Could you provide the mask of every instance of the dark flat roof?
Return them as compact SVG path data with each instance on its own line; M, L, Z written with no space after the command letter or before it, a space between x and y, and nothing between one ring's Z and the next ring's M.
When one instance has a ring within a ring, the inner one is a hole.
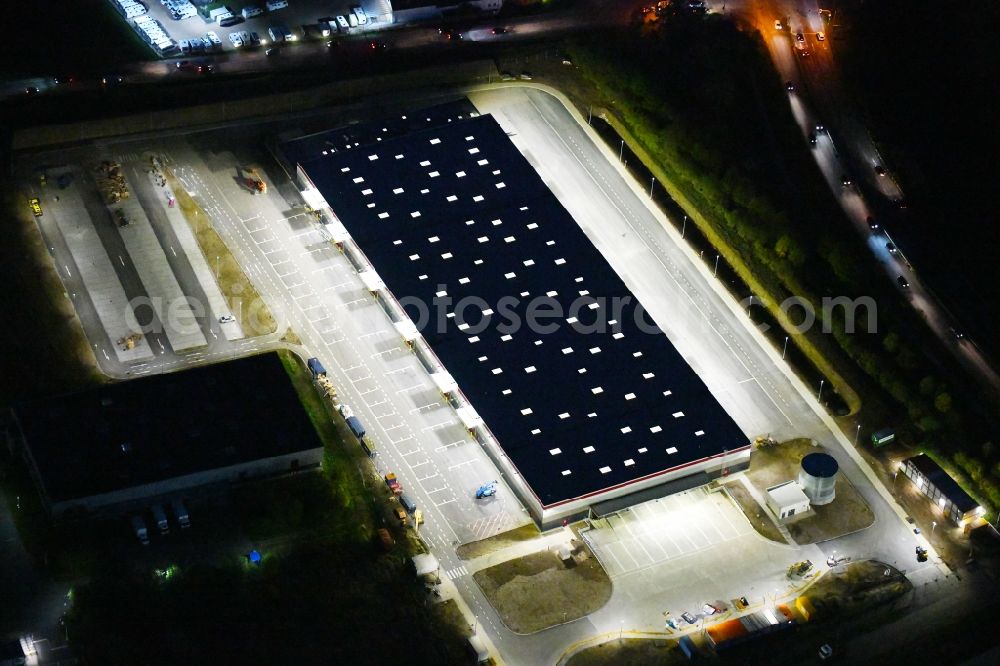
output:
M802 469L815 478L829 478L835 476L839 468L839 464L831 455L821 452L816 452L805 455L801 462Z
M174 373L152 376L85 391L21 404L14 409L48 497L54 502L91 496L193 473L318 448L321 443L277 354L271 353Z
M467 296L483 300L463 310L469 327L462 330L457 317L445 317L442 331L434 323L422 326L413 307L408 309L415 323L545 507L595 493L748 446L748 440L662 333L644 334L635 321L637 300L493 119L481 116L306 160L301 165L397 298L416 297L429 305L441 291L458 303ZM531 299L541 297L564 310L552 333L532 333L527 326L508 331L501 308L504 296L520 299L509 309L523 320ZM600 314L609 324L604 332L585 333L577 329L581 323L593 323ZM608 299L593 310L586 301L577 313L569 309L576 299ZM607 314L613 297L629 297L616 314ZM485 331L475 327L484 311L495 311Z
M930 481L933 485L963 513L970 511L976 508L978 504L955 480L928 455L923 454L906 459Z

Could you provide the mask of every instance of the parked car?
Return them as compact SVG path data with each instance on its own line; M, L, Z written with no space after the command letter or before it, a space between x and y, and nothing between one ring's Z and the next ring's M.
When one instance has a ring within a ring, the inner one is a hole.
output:
M789 92L794 92L795 90L795 86L794 82L790 81L787 81L785 85L786 85L786 90Z
M233 46L240 49L243 45L243 41L240 32L233 32L229 34L229 39Z
M689 624L695 624L698 620L690 613L686 611L681 614L682 619L683 619Z
M879 164L875 164L874 167L875 174L881 177L887 176L886 175L886 170Z
M716 614L722 611L721 609L711 604L705 603L702 609L703 614L707 616Z
M525 80L531 80L533 79L532 75L528 72L527 71L523 71L520 75L520 79Z
M235 321L235 317L231 314L227 314L219 317L219 324L231 323Z
M890 254L897 254L898 250L895 245L891 242L886 242L885 246L887 250Z
M816 35L816 39L819 41L825 41L825 34L823 31L819 31Z
M879 229L879 224L875 218L871 216L866 217L866 221L870 229L874 231Z
M910 287L908 280L903 276L897 276L897 282L900 287L905 289Z

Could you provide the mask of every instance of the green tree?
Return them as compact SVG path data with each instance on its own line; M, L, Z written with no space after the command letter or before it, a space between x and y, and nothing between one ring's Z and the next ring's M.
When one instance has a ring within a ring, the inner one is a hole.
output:
M942 413L946 413L950 411L952 403L952 397L946 392L941 392L935 398L934 405L937 410Z

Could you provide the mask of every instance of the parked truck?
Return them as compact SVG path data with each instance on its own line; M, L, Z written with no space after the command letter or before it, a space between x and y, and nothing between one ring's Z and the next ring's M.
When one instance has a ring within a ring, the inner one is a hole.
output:
M136 537L143 545L148 545L149 541L148 532L145 522L141 517L136 515L131 517L131 522L134 533Z
M318 358L314 357L308 359L307 364L310 371L314 379L322 375L327 375L326 370Z
M171 508L179 526L183 529L190 527L190 518L187 510L182 500L180 499L174 499L171 503Z
M346 418L346 423L356 437L360 440L364 438L366 431L360 420L356 416L352 415L347 417Z
M151 507L151 511L154 518L154 521L158 529L161 534L169 534L169 525L166 514L163 508L160 504L155 504Z
M384 478L387 485L394 495L401 495L404 490L393 472L389 472L385 474Z

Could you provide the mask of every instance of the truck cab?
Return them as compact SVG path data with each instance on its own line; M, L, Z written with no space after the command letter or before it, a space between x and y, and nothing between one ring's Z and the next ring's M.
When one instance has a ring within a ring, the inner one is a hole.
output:
M133 531L136 537L143 545L149 545L148 531L145 522L141 517L136 515L131 517L131 523Z
M154 518L154 521L161 534L169 534L169 525L166 514L161 504L155 504L151 507L151 511Z

